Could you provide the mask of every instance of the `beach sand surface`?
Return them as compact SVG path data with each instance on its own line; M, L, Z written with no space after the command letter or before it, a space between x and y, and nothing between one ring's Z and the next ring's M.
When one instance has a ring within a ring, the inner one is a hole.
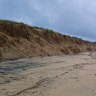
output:
M12 61L0 62L0 96L96 96L96 61L95 56L96 58L96 54L95 52L90 55L90 53L86 52L87 53L82 53L75 55L68 55L58 56L42 57L38 57L22 59Z

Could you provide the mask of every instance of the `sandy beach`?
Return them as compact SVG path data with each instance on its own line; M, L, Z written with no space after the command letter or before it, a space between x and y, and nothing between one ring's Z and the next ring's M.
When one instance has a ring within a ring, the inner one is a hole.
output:
M96 96L96 61L95 57L96 53L90 55L90 53L79 53L81 54L73 55L54 56L46 57L36 57L28 59L21 59L12 61L0 62L0 96Z

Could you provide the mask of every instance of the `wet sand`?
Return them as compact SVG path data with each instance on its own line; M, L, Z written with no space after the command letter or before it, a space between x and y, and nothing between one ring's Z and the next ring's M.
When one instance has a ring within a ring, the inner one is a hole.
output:
M36 57L28 59L23 59L11 61L4 62L0 62L0 96L96 96L96 58L96 53L90 55L90 53L80 53L82 54L72 55L57 56L45 57Z

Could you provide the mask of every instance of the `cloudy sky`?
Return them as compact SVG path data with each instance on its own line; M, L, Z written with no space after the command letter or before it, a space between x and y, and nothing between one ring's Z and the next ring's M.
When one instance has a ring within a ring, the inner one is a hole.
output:
M13 20L26 23L31 25L36 26L52 29L53 29L56 31L60 32L64 34L69 34L73 36L77 36L81 38L89 40L96 41L96 0L0 0L0 19L6 19Z

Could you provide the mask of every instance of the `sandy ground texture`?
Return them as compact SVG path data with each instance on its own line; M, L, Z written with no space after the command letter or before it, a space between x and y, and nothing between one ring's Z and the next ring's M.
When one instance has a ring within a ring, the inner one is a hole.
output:
M96 61L95 57L96 53L91 53L93 54L87 53L80 53L82 54L74 55L59 56L43 57L36 57L29 59L22 59L13 61L1 62L0 63L0 96L96 96Z

